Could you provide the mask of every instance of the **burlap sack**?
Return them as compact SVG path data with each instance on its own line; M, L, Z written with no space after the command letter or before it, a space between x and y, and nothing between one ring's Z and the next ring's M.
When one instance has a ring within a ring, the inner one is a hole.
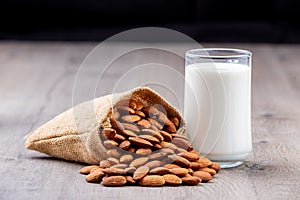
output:
M92 164L99 164L99 161L105 159L107 156L105 147L102 144L99 134L99 127L110 127L109 121L107 116L113 106L121 100L127 98L139 99L150 106L156 104L162 105L167 113L169 117L177 117L181 122L181 127L178 131L178 134L186 135L185 123L180 113L163 98L151 89L143 87L144 88L137 88L127 92L110 95L105 96L88 101L74 107L62 113L26 136L26 140L25 144L26 148L38 151L49 155L67 160Z

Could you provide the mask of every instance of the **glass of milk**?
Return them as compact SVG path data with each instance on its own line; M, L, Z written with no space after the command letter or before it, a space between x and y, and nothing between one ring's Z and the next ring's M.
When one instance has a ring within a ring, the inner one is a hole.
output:
M249 51L237 49L212 48L193 49L186 52L185 78L184 117L187 123L187 129L188 135L195 149L199 151L203 156L207 156L211 160L219 162L223 168L235 167L241 164L248 157L252 150L251 125L251 59L252 55Z

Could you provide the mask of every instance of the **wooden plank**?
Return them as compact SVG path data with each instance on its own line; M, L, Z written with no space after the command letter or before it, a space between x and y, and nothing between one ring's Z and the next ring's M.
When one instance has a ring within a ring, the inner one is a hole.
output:
M236 168L223 170L216 177L213 182L194 187L168 187L156 188L134 187L112 188L103 187L97 184L88 184L78 172L83 165L78 163L68 162L46 156L37 152L25 150L23 137L30 131L39 126L59 113L72 106L72 90L77 70L84 58L96 44L92 43L41 43L19 42L0 42L0 177L0 199L165 199L235 199L300 199L300 161L299 157L300 147L300 108L299 104L300 92L300 72L299 68L300 58L300 45L240 44L204 44L204 47L229 47L249 49L253 52L252 117L253 147L253 153L247 161L241 166ZM84 74L81 91L82 100L91 96L84 88L90 86L88 81L97 77L96 72L92 69ZM170 44L173 49L187 48L186 44ZM109 83L109 79L113 79L119 71L112 71L110 76L103 81ZM104 94L109 91L100 90L98 94ZM132 62L128 59L118 65Z

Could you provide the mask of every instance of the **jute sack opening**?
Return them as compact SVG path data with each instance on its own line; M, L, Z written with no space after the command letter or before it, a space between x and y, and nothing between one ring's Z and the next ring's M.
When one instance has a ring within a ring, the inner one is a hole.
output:
M141 87L123 93L113 94L94 99L83 103L72 108L62 113L26 136L25 148L34 150L59 158L67 160L92 164L99 164L100 161L107 158L106 149L102 144L101 139L99 135L100 127L110 127L108 115L114 105L115 106L121 100L130 98L137 99L150 106L157 104L163 106L169 118L170 117L177 117L181 123L181 127L178 129L177 134L184 135L186 136L186 125L180 113L163 98L159 94L148 88Z

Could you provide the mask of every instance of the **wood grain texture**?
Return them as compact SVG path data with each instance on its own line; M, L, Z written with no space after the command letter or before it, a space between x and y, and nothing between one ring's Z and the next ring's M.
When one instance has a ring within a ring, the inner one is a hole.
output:
M52 158L34 151L25 150L23 137L28 133L61 112L71 107L73 103L77 103L97 95L104 95L110 90L100 89L92 94L83 89L87 87L94 87L89 81L98 76L94 68L85 72L78 89L80 94L72 103L73 86L78 68L85 57L96 44L92 43L40 43L18 42L0 42L0 193L0 199L125 199L258 199L300 199L300 72L300 45L238 44L204 44L205 47L229 47L249 49L253 52L252 113L253 153L242 166L231 169L222 170L211 183L203 184L192 187L187 186L154 188L136 187L109 188L94 184L86 183L84 177L77 171L84 165ZM103 81L108 84L116 80L122 70L112 72ZM185 49L189 45L179 44L170 44L171 49ZM117 64L121 66L131 62L128 58ZM165 62L170 63L175 61L165 56ZM129 59L136 59L137 63L141 62L138 57L133 56ZM108 49L106 53L110 54L113 49Z

